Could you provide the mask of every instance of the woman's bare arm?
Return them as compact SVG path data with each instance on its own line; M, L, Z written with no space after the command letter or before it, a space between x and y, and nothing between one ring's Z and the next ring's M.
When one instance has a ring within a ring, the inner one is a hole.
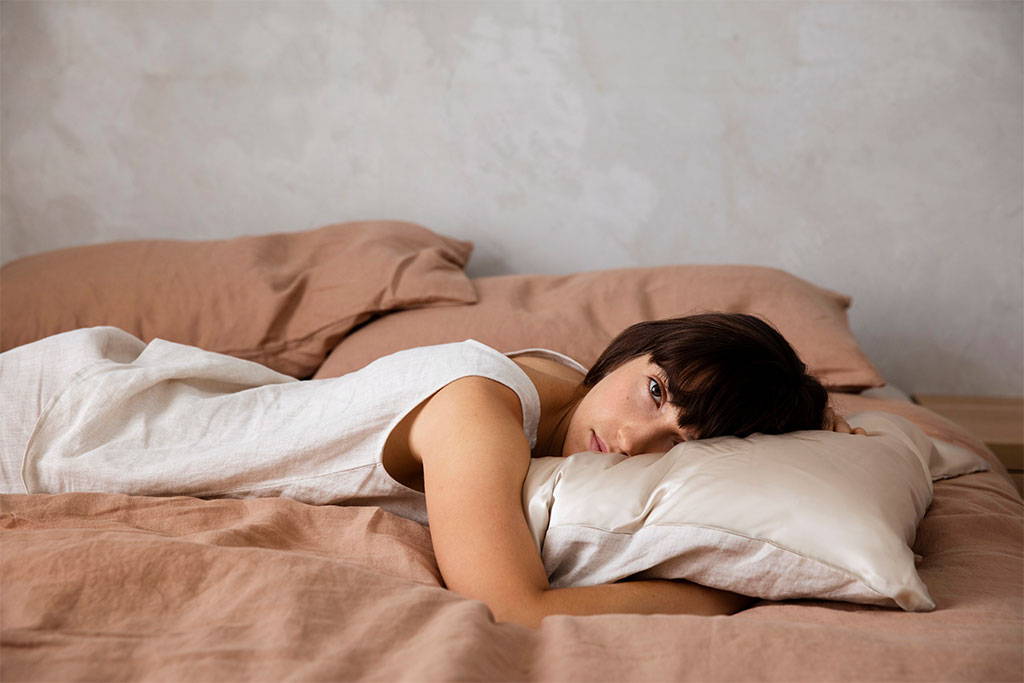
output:
M683 581L632 581L590 587L551 589L522 509L521 490L530 462L529 444L523 432L520 402L514 391L499 383L482 377L466 377L449 384L426 403L409 430L409 448L422 460L430 529L437 561L449 590L487 603L496 619L537 627L544 616L555 614L582 615L612 613L729 614L745 607L752 599Z
M575 588L550 589L542 595L542 616L549 614L566 614L581 615L615 613L650 614L685 614L709 616L731 614L749 607L757 599L730 592L714 589L687 581L655 580L644 580Z

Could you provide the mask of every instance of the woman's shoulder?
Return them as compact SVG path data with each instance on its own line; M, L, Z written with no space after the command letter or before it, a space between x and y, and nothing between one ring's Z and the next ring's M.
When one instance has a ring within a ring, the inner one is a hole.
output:
M494 430L503 433L503 426L515 427L517 433L525 437L523 430L523 414L519 397L511 388L501 383L482 376L465 376L451 382L422 403L410 416L412 421L408 426L407 437L410 449L418 457L429 444L442 442L444 438L464 438L470 432ZM526 453L530 450L527 444Z
M390 475L405 486L423 491L423 462L434 454L450 458L453 444L474 444L479 447L502 445L498 450L513 454L517 452L528 461L531 447L523 428L524 422L520 399L510 387L485 377L469 375L455 379L410 410L389 434L381 455L383 466Z

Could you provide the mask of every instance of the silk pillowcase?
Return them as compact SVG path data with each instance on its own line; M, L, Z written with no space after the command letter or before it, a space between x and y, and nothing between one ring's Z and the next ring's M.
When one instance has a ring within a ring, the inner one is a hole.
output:
M909 420L884 412L865 412L848 418L849 424L866 429L868 436L819 431L699 440L680 444L667 453L628 457L614 453L586 453L533 459L523 489L524 509L553 587L595 585L627 578L685 579L711 587L772 600L814 598L902 608L908 611L930 611L936 606L916 570L912 546L918 526L933 498L932 480L990 469L988 464L970 451L929 437Z

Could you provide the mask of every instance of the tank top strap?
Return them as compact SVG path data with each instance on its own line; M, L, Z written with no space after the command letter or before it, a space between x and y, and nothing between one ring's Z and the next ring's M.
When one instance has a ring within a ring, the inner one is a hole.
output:
M576 360L566 355L556 351L549 349L534 347L504 353L511 358L519 355L530 354L537 354L556 361L585 375L587 374L588 369Z

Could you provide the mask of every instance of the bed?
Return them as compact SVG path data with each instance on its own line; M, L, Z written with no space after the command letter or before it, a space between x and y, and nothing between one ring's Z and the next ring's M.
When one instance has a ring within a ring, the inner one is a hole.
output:
M774 269L751 266L665 266L551 276L521 275L468 278L463 270L473 245L407 222L372 221L331 225L315 230L208 242L136 241L54 251L8 263L0 273L2 351L68 330L109 324L147 341L157 337L253 361L302 381L335 377L402 348L474 338L502 351L534 347L554 349L589 364L615 333L638 320L712 310L752 312L776 324L827 388L840 414L881 411L907 419L927 434L975 453L990 469L934 481L934 495L912 541L918 572L936 606L929 612L822 599L763 600L730 616L630 615L550 616L536 629L495 621L485 605L445 590L434 558L428 528L373 506L309 505L283 498L208 499L93 493L22 494L0 496L1 680L239 680L842 681L1019 681L1024 679L1024 505L1000 460L975 437L889 387L857 345L846 321L851 299Z

